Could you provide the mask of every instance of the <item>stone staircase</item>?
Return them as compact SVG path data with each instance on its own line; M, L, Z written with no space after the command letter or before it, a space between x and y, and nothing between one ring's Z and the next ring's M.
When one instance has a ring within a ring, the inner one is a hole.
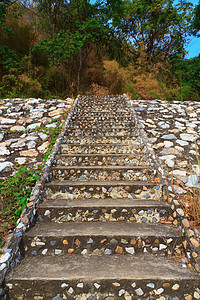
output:
M52 181L45 185L45 200L39 207L36 225L24 235L21 246L21 250L25 257L19 266L9 273L6 280L9 298L18 300L33 299L37 300L48 299L58 300L65 299L85 299L92 300L105 299L109 300L120 299L161 299L183 300L198 299L199 275L185 266L187 260L180 230L170 222L172 213L170 205L163 201L163 188L162 177L158 170L153 167L147 147L141 138L140 128L137 126L135 116L124 96L113 97L80 97L70 121L66 134L52 169Z

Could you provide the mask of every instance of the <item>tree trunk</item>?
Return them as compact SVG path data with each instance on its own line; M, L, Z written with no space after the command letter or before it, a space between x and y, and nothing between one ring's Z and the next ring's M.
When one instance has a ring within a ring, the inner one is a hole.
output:
M80 89L80 75L82 68L82 48L80 49L79 58L79 63L78 76L77 91L78 93Z

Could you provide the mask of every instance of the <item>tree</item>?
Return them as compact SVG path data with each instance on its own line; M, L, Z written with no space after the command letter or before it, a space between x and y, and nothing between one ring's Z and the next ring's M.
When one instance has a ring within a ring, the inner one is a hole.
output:
M17 65L16 56L16 51L12 50L9 46L5 44L5 37L6 35L10 35L12 34L12 30L7 26L6 22L6 18L7 6L12 2L8 0L5 0L0 2L0 34L1 32L0 39L0 58L1 56L0 65L1 69L7 70Z
M108 34L109 26L103 26L101 18L99 16L99 7L95 4L91 4L86 0L76 0L66 1L60 0L51 2L51 6L46 0L38 1L38 9L43 13L48 15L49 23L52 30L50 37L42 40L41 43L34 48L36 50L40 49L47 53L50 61L50 65L61 64L66 64L73 58L79 57L79 65L77 79L77 91L79 91L80 85L80 75L82 68L82 53L85 46L89 43L95 43L100 45L103 38ZM58 2L60 5L59 10L63 11L58 18ZM58 20L66 19L64 23Z
M123 30L125 32L127 40L131 42L133 54L139 52L141 47L145 46L148 62L153 63L159 60L165 60L170 58L173 56L182 54L184 50L184 45L186 40L186 36L189 29L189 24L191 17L192 4L182 0L177 6L173 6L173 0L135 0L131 1L126 1L125 8L126 6L126 13L123 22L124 27Z
M198 37L200 37L200 0L199 3L195 6L193 19L192 22L192 33Z

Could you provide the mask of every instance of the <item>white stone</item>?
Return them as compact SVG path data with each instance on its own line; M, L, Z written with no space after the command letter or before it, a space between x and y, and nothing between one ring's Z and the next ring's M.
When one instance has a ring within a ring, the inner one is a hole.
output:
M187 134L183 133L185 134L180 134L180 138L185 141L189 141L193 142L197 139L196 138L195 136L190 134Z
M48 250L49 249L44 249L43 251L42 249L42 254L45 255L46 255L46 254Z
M36 246L44 246L46 244L43 242L36 242Z
M30 135L26 137L26 140L29 141L34 141L38 139L38 137L36 136Z
M136 287L136 283L135 282L130 285L134 288Z
M73 104L73 101L75 101L71 98L67 98L66 100L68 104Z
M140 288L136 289L135 291L138 296L142 296L144 293L142 289Z
M6 263L2 263L0 266L0 271L3 271L6 267L7 266Z
M21 140L17 142L10 145L12 146L9 147L14 148L22 148L26 146L25 142L23 141L25 140Z
M157 296L158 295L162 294L164 291L164 289L162 288L158 288L160 289L154 290L154 292Z
M50 214L51 212L48 210L46 210L44 214L44 216L46 216Z
M102 286L97 283L94 283L95 288L98 289Z
M31 141L27 144L29 150L30 149L34 149L36 145L36 142L32 141Z
M173 146L173 142L168 141L164 141L164 144L166 148L169 148Z
M178 290L180 286L178 285L180 284L175 284L172 286L172 290L174 290L174 291Z
M30 115L31 118L36 119L36 118L41 119L43 116L44 112L38 111L34 111L36 112L31 112Z
M37 148L40 153L46 150L50 143L47 141L45 142L40 146Z
M161 138L169 140L173 139L177 139L175 135L173 134L166 134L168 135L163 135Z
M7 283L6 286L7 287L11 290L13 288L13 284L11 284Z
M175 146L175 149L179 152L184 152L184 148L183 148L179 146Z
M0 141L2 141L4 137L4 133L0 133Z
M77 286L79 288L83 288L84 286L84 284L82 283L78 283Z
M69 294L71 294L75 291L74 290L71 286L68 291Z
M159 250L163 250L167 248L167 246L163 244L159 244Z
M135 252L135 251L133 247L126 247L125 249L127 253L131 254L132 256Z
M176 144L177 143L182 146L185 146L189 144L187 141L180 140L176 140Z
M146 286L153 289L154 287L155 289L155 284L153 283L148 283Z
M16 120L14 119L9 119L3 118L1 121L2 126L4 124L15 124L16 122Z
M190 150L189 153L193 155L196 155L196 151L192 150Z
M3 254L0 258L0 264L7 262L11 255L8 253Z
M57 105L58 108L62 108L65 107L65 103L61 103Z
M174 165L174 161L172 160L176 157L173 155L165 155L167 156L163 156L159 157L160 159L165 161L165 162L169 167L173 167Z
M81 253L83 255L85 255L87 253L87 249L83 249Z
M168 129L170 126L164 122L162 121L163 122L159 122L158 124L161 128L166 129Z
M200 299L200 295L196 290L194 293L194 298L196 299Z
M182 188L178 186L175 186L174 189L175 193L182 194L184 194L188 192L186 191Z
M66 288L70 285L67 285L69 284L63 283L61 284L61 288L65 289Z
M38 133L39 137L43 140L44 140L49 136L43 133Z
M10 155L10 151L4 146L0 146L0 156L6 155Z
M186 171L178 170L174 170L172 171L168 174L172 174L176 177L180 179L184 179L182 178L187 176L187 175Z
M123 296L121 295L125 294L125 290L123 289L121 289L118 294L119 296Z
M14 126L10 128L10 130L15 131L25 131L25 127L23 126Z
M187 181L186 186L190 187L194 187L199 188L200 186L199 181L197 175L189 175L188 179L188 183Z
M198 165L192 165L192 168L194 172L195 172L197 176L200 176L200 166Z
M46 125L47 128L56 128L58 126L54 123Z
M35 124L30 124L27 128L28 130L32 130L36 128L36 127L40 127L41 125L41 123L33 123Z
M0 172L4 172L2 171L6 172L10 171L13 166L13 163L9 162L2 162L4 163L0 163Z

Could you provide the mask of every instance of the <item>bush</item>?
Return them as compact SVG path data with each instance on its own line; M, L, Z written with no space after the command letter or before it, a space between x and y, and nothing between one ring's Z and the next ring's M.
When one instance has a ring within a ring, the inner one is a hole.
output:
M1 96L11 95L13 97L23 97L21 96L28 97L42 97L44 94L42 87L38 80L34 80L25 74L19 75L9 74L3 76L2 81L0 88Z
M120 68L118 62L114 60L112 61L104 61L104 75L106 82L107 85L111 94L122 94L125 86L126 78L126 73L124 69L125 68Z

